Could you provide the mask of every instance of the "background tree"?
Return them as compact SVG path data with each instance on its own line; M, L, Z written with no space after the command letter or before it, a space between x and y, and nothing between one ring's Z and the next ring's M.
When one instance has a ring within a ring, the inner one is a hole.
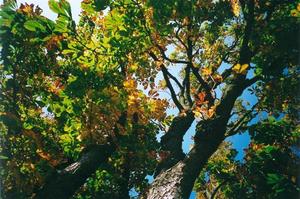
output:
M13 3L2 6L1 17L2 70L1 77L1 118L3 122L1 133L2 185L4 198L128 198L129 190L133 188L146 198L188 198L197 178L203 191L207 180L203 172L208 172L211 184L218 184L217 196L232 197L241 192L247 196L265 195L269 197L280 197L288 193L295 197L297 191L295 170L287 163L296 161L295 152L290 150L298 138L297 131L298 111L298 95L295 95L298 86L299 26L299 3L289 1L216 1L198 0L138 1L134 0L112 1L83 0L81 18L77 26L73 20L69 3L64 0L49 0L49 6L58 16L55 22L42 16L40 8L26 4L17 8ZM249 130L253 140L242 164L236 162L228 144L222 144L225 138ZM193 146L187 155L182 151L182 138L195 120L197 124ZM256 104L249 104L240 96L248 87L257 100ZM261 114L276 117L250 126L250 121ZM208 160L221 145L224 149L224 159L216 160L217 153L207 165ZM228 165L233 173L226 171L220 176L216 171ZM154 174L155 178L150 187L144 177ZM172 106L179 114L169 115L165 111ZM274 160L277 164L282 161L286 163L282 168L272 167ZM173 103L158 93L166 90ZM159 130L164 131L159 144L156 138ZM247 176L254 176L253 179L241 179L240 172ZM253 175L258 170L264 171L260 174ZM276 121L282 117L284 121Z

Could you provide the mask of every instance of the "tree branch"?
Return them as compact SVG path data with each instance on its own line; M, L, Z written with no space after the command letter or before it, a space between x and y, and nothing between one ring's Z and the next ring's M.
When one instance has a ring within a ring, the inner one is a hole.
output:
M190 91L190 73L191 67L190 69L190 64L189 64L185 67L184 71L185 69L185 77L183 81L184 90L183 88L182 92L182 96L183 94L187 100L190 107L191 107L193 103L191 98Z
M250 37L252 32L254 21L254 0L249 0L248 3L248 12L246 18L246 26L244 31L244 35L241 49L240 54L240 64L248 64L250 63L251 53L248 44L249 46Z
M182 145L183 137L188 129L189 129L194 120L194 115L192 111L189 111L185 113L187 114L182 114L177 116L173 119L171 124L168 130L161 138L161 150L168 152L169 154L167 158L161 162L159 164L156 169L155 173L155 177L156 176L163 171L164 171L170 168L175 165L178 161L182 160L185 156L185 155L182 150Z
M82 155L80 159L69 166L62 170L57 172L51 176L45 184L36 194L33 198L42 199L70 198L76 191L85 181L88 177L94 173L101 163L105 162L110 155L114 152L115 148L111 145L97 145L92 148L84 154Z
M178 40L184 47L187 51L188 49L188 48L181 38L179 36L179 32L181 28L182 27L178 27L178 29L176 31L175 36Z
M252 108L245 113L240 120L239 120L234 124L233 125L227 132L225 136L226 137L228 137L236 134L240 130L241 130L242 125L249 122L251 120L257 115L257 113L252 116L247 120L245 121L246 118L250 116L256 107L257 107L258 103L256 103L256 104L252 106Z
M214 199L219 189L229 181L227 180L225 180L217 186L212 193L210 199Z
M190 91L190 71L192 66L193 52L193 45L192 41L189 36L188 38L187 45L188 43L187 53L188 61L189 61L185 70L186 76L186 97L189 103L190 107L191 107L193 103L191 98ZM189 32L190 30L190 24L189 26Z
M180 83L178 79L174 76L167 70L168 71L166 71L168 76L173 80L174 80L174 81L178 86L180 89L183 89L183 87Z
M168 77L167 71L168 72L165 66L163 64L159 67L161 67L164 78L166 82L166 84L168 88L170 91L172 99L175 104L179 110L180 111L182 111L184 108L183 107L177 98L176 94Z
M170 91L172 99L176 106L179 110L180 111L182 111L184 108L177 98L177 96L172 85L168 76L168 71L166 67L165 68L164 64L161 64L160 67L162 71L164 79L165 79L166 83L167 86ZM155 61L159 61L159 60L153 52L149 52L149 54L153 59Z
M168 57L166 55L163 48L157 44L156 45L159 50L161 54L162 58L172 63L179 64L187 64L190 62L182 60L171 59Z

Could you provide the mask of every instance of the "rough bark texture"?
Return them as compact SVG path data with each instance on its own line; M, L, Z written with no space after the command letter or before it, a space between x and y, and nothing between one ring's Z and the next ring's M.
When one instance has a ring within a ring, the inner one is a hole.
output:
M41 199L67 199L71 197L76 191L79 187L83 185L85 181L91 174L95 172L98 167L111 155L114 150L114 148L109 145L102 145L98 146L95 146L85 153L82 156L78 161L72 164L61 171L54 174L37 193L34 198Z
M237 97L241 94L245 87L244 76L236 79L233 83L227 85L227 88L224 93L221 103L217 108L215 117L209 120L198 122L195 137L195 146L184 159L180 161L172 167L162 172L156 177L147 194L147 199L188 198L192 190L195 181L201 171L211 156L217 149L220 143L224 140L224 136L226 129L226 125L229 119L232 108Z
M163 161L158 165L156 170L155 175L156 176L161 172L172 167L173 166L179 161L184 159L185 155L183 152L182 147L183 136L184 136L186 132L190 127L194 120L194 116L192 112L190 111L185 114L187 115L178 116L174 118L170 127L166 134L162 136L161 141L161 149L169 153L168 158Z

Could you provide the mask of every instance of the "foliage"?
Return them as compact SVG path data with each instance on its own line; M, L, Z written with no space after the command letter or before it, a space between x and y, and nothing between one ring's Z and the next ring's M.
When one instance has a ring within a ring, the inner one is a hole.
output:
M49 6L58 16L57 20L53 22L42 16L39 8L32 5L25 4L15 11L9 6L4 7L2 11L2 48L3 70L2 77L3 101L2 120L7 127L2 132L2 152L10 158L4 163L3 184L8 197L24 197L33 192L54 169L59 168L78 157L80 152L90 145L104 143L116 136L115 128L119 128L119 134L124 135L121 139L116 141L119 148L107 164L114 176L122 172L123 164L129 164L132 179L136 179L130 185L142 189L145 176L154 169L155 156L149 155L149 151L155 152L157 148L157 142L155 137L157 129L150 120L162 121L164 117L164 110L167 105L166 101L148 97L140 91L130 74L123 74L119 72L119 63L124 60L118 60L114 47L102 34L83 23L75 29L71 16L70 6L67 1L49 1ZM120 116L125 110L127 119L125 126L120 126L118 122ZM102 43L107 46L101 48ZM137 114L139 119L134 119ZM124 53L130 49L124 49ZM124 47L129 45L123 43ZM110 56L105 55L110 52Z
M0 108L1 126L1 185L3 198L25 198L34 197L53 175L75 162L96 145L109 145L112 151L110 155L73 195L74 198L128 198L128 191L133 188L142 194L150 187L145 176L150 175L165 161L177 159L177 152L182 150L182 139L188 128L174 135L181 125L190 126L196 118L197 125L194 147L200 139L197 131L206 133L218 126L224 128L223 138L248 131L251 137L251 143L242 162L235 161L236 151L232 150L229 143L223 143L212 157L200 175L195 187L198 192L211 192L222 182L217 197L244 198L280 198L289 194L293 197L297 192L295 168L290 165L298 165L298 158L293 150L299 137L298 120L298 97L295 92L299 86L298 58L299 54L299 2L286 1L192 0L141 0L83 0L81 4L82 10L78 24L73 21L70 3L66 0L49 0L49 8L58 15L55 21L45 18L38 6L23 4L17 8L15 3L6 3L1 9L0 15L1 63L1 104ZM157 137L161 131L180 140L180 145L158 142ZM244 97L238 98L246 88L258 100L257 104L251 107ZM258 123L250 123L252 119L268 113L269 119L260 118ZM168 110L178 109L173 116ZM178 129L175 124L180 124Z
M294 125L286 119L277 120L270 118L250 127L250 132L251 142L245 152L244 160L240 162L234 159L234 151L229 147L220 147L214 156L212 156L207 166L206 170L201 173L194 188L198 191L199 198L209 198L219 185L221 186L214 196L216 198L282 198L288 197L293 198L297 198L300 190L297 179L299 164L299 154L294 150L299 150L297 143L299 139L299 127Z

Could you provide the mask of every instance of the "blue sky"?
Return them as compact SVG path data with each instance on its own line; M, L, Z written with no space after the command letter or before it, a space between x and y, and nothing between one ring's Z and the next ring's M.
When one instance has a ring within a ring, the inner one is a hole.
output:
M227 140L231 141L234 148L237 149L238 153L237 159L241 160L243 157L244 151L243 149L247 147L249 143L250 139L248 134L246 133L245 133L241 135L236 135L229 138ZM31 4L32 3L36 5L40 5L38 6L43 9L43 15L44 15L49 18L54 20L56 18L56 14L55 14L49 10L48 5L48 0L18 0L18 4L27 2L27 3ZM194 122L184 137L183 148L184 152L188 153L191 143L192 145L192 140L191 138L194 134L195 130L196 122ZM80 7L80 0L69 0L69 1L71 5L73 18L77 23L79 19ZM245 91L241 97L248 100L250 104L254 104L256 102L256 98L253 96L247 91ZM178 68L174 68L169 72L173 73L173 72L177 73L179 69ZM191 199L195 198L195 193L192 193L191 197L189 198ZM168 112L170 113L174 113L177 111L173 110L169 110ZM224 70L226 66L225 65L220 69ZM3 0L0 0L1 5L3 2ZM163 94L167 97L169 95L165 94ZM157 78L160 80L161 76ZM251 77L253 74L252 72Z

